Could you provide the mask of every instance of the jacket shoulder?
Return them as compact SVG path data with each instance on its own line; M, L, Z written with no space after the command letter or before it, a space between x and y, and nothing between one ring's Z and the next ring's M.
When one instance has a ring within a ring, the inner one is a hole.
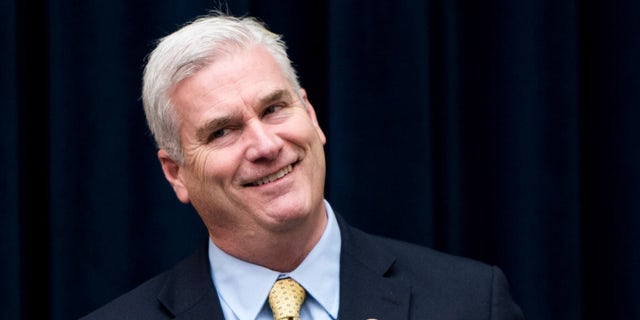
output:
M524 319L521 310L511 297L507 279L499 268L480 261L439 251L428 247L394 239L369 234L354 228L345 228L349 230L345 234L349 240L345 252L351 261L359 266L355 270L368 270L381 275L385 279L401 283L411 291L412 301L411 313L415 315L437 314L446 318L455 318L476 319L488 314L493 319Z
M211 282L208 264L207 245L201 247L188 257L169 270L157 275L111 301L82 318L80 320L123 319L166 319L171 318L177 313L185 312L198 304L202 297L215 291ZM215 313L215 305L205 304L201 306L212 308Z
M398 271L403 271L412 274L419 278L422 277L434 278L430 280L440 279L450 281L457 277L463 278L468 277L490 280L492 270L492 266L486 263L476 260L436 250L432 248L395 239L388 238L375 235L364 234L364 237L368 237L372 245L392 254L395 258L394 269Z
M118 319L160 319L169 317L162 305L158 300L158 293L163 287L167 277L167 271L154 277L141 284L135 288L111 301L80 319L83 320Z

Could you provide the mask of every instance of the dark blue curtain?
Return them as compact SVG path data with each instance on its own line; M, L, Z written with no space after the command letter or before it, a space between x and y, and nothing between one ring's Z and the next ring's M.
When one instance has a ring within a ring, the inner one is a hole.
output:
M0 245L0 314L5 319L74 319L96 308L180 260L206 239L206 232L193 209L178 202L161 172L139 99L142 63L156 40L192 18L220 6L233 13L256 15L287 40L291 55L327 135L328 176L327 198L346 219L362 229L499 265L510 279L513 295L529 319L640 319L640 18L640 2L628 0L606 1L527 0L501 1L337 0L322 2L288 0L266 1L186 1L8 0L0 3L1 60L0 89L1 190Z

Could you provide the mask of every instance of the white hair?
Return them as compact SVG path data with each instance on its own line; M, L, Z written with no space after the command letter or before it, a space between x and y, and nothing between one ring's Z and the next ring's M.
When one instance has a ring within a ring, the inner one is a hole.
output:
M238 50L257 45L263 46L273 57L296 92L301 88L296 73L286 52L286 46L281 36L269 31L263 23L252 17L234 17L218 12L214 12L210 15L199 17L183 26L176 31L160 39L156 47L149 55L143 74L142 97L147 123L155 139L157 147L165 150L171 158L182 164L184 159L179 131L180 121L169 97L171 91L176 84L212 63L221 55L230 54Z

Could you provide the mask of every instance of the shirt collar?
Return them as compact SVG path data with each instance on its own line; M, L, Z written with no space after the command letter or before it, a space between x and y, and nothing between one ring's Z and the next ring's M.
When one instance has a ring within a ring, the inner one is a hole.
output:
M339 306L339 275L341 238L339 228L333 210L325 199L325 206L328 220L327 225L320 240L295 271L284 274L235 258L220 249L209 239L209 256L212 278L220 299L226 303L239 319L255 319L265 303L272 285L279 277L288 276L293 278L303 286L309 295L319 303L333 318L337 318Z

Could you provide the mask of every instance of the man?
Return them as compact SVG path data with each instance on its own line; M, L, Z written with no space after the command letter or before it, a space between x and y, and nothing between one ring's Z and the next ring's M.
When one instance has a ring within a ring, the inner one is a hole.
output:
M405 243L366 234L349 226L331 207L324 197L325 165L324 146L326 139L305 91L300 86L281 39L253 18L236 18L217 13L197 19L161 40L149 57L144 73L143 100L148 123L158 145L158 155L164 174L180 201L193 205L207 228L210 240L207 245L171 270L152 279L89 315L85 319L274 319L270 292L276 280L286 279L285 289L296 292L303 306L290 317L309 319L523 319L522 313L510 296L506 279L498 268Z

